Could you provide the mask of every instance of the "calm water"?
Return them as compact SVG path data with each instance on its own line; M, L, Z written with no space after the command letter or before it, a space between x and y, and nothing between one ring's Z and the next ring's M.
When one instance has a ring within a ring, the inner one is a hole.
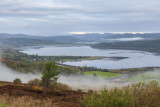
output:
M29 54L35 54L49 56L54 56L58 55L59 56L63 55L68 56L95 56L114 57L130 57L128 58L119 60L115 60L106 58L100 60L82 61L70 62L66 62L63 64L78 66L91 66L101 68L114 69L129 68L148 67L160 67L160 56L156 56L155 54L141 51L123 50L116 50L110 49L104 50L94 49L88 46L84 46L64 47L48 46L46 46L41 48L29 47L25 47L22 52Z

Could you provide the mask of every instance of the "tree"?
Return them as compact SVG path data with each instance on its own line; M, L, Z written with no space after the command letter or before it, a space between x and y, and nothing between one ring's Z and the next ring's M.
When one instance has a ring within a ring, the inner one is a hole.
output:
M57 69L58 67L55 62L56 61L49 61L51 62L47 62L45 65L44 69L42 73L42 80L43 90L45 94L46 94L46 93L51 86L55 86L56 83L58 78L58 74L60 73Z

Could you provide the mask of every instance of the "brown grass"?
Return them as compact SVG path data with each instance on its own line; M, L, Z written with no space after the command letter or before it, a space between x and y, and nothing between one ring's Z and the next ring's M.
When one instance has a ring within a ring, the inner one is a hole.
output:
M71 88L67 86L68 85L58 83L56 87L57 88L51 88L50 92L49 92L45 95L43 92L43 87L39 86L31 86L27 84L16 85L11 82L6 82L0 81L0 84L5 84L1 86L0 87L0 107L58 107L77 107L81 104L77 101L79 101L85 93L81 92L74 91L72 90L68 90Z
M4 81L0 81L0 86L4 86L10 84L10 85L14 83Z
M39 86L33 86L33 90L38 91L43 91L43 88Z
M25 96L20 97L10 96L6 94L2 95L0 95L0 104L1 104L5 107L59 107L58 104L53 104L51 99L43 100L45 99L39 100L41 99L34 99L33 97Z

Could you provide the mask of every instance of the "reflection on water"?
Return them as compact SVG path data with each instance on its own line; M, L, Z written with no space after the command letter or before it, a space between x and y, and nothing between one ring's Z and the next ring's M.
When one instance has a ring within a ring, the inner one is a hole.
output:
M95 56L114 57L129 57L119 60L115 60L107 59L82 61L70 62L66 62L63 64L78 66L91 66L101 68L113 69L130 68L149 67L160 67L160 56L150 53L141 51L125 50L118 50L108 49L106 50L94 49L88 46L82 46L64 47L48 46L44 46L46 47L39 48L27 47L25 49L24 47L22 52L24 52L28 54L36 54L41 55L54 56L58 55L58 56L62 55L69 56Z

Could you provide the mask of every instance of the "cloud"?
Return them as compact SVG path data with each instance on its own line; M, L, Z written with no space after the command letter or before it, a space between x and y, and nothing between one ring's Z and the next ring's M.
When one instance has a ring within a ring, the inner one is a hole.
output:
M29 21L42 22L46 21L48 20L37 18L27 18L25 19Z
M0 32L6 31L7 25L8 27L13 26L12 32L5 32L8 33L27 33L29 32L33 34L50 35L59 34L69 32L126 32L154 32L158 32L160 25L159 26L160 15L159 10L160 12L160 0L77 0L38 0L4 0L0 2L0 22L3 22L2 18L3 19L11 20L9 21L4 20L5 24L6 24L4 29L2 25L0 25L0 29L1 28ZM26 26L17 31L21 26L14 27L15 23L22 23ZM45 29L47 32L46 34Z

